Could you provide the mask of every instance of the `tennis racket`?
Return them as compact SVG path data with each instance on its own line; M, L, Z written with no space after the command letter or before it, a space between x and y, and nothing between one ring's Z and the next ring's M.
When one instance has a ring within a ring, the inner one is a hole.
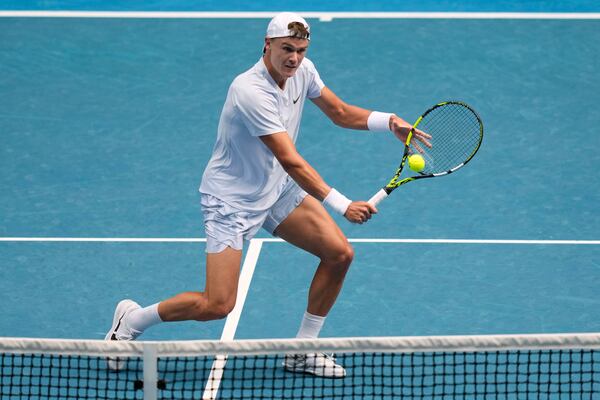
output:
M368 202L374 206L378 204L397 188L402 185L420 179L437 177L447 175L461 168L471 160L480 148L483 137L483 124L477 113L467 104L457 101L450 101L437 104L430 108L417 119L407 136L401 162L394 175L387 185L374 195ZM425 161L425 168L414 175L401 179L400 176L410 154L421 154ZM431 149L423 145L410 144L416 128L432 136L431 143Z

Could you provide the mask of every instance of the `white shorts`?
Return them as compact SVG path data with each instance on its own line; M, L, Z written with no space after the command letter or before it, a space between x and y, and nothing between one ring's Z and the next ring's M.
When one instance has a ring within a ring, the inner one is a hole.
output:
M268 210L261 212L252 212L244 211L232 206L209 194L201 193L201 204L203 210L207 242L206 253L217 253L222 251L228 246L237 250L241 250L245 241L252 239L261 227L273 235L276 228L303 200L308 194L289 177L283 191L273 206Z

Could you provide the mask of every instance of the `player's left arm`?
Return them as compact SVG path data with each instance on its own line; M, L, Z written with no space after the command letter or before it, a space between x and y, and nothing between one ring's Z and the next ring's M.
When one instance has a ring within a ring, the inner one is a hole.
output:
M373 112L369 110L353 105L348 104L341 99L331 90L324 86L319 97L312 99L313 103L319 107L323 113L327 115L336 125L346 128L360 130L369 130L369 118ZM403 119L394 114L390 114L387 123L387 129L393 132L397 138L404 142L412 126ZM427 146L432 147L428 140L431 136L419 130L415 130L413 137Z
M329 88L325 87L321 90L321 94L319 97L311 99L321 110L325 114L337 125L345 128L361 130L368 130L367 121L371 111L352 105L348 104L343 101L332 91Z

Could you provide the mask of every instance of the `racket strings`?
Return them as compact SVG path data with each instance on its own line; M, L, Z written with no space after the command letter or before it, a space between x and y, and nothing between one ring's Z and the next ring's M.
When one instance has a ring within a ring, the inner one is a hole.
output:
M426 164L422 174L432 174L446 172L469 160L473 156L481 141L481 129L480 122L475 113L461 104L449 103L434 109L424 117L417 128L431 135L432 148L422 147Z

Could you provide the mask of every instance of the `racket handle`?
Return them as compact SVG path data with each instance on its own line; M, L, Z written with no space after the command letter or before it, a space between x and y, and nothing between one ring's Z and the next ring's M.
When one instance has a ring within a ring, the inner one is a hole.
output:
M383 189L382 189L379 191L370 199L368 201L371 205L376 206L384 199L388 196L388 193Z

